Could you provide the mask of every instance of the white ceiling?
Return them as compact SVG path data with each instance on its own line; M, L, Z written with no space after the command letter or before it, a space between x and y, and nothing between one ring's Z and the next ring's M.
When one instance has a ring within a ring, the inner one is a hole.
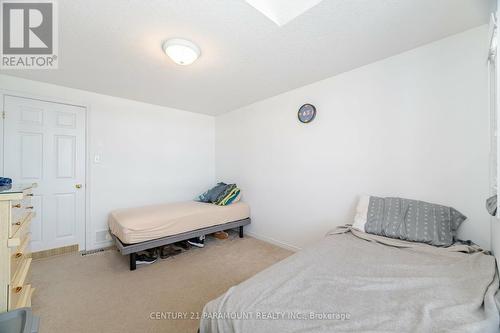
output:
M60 31L60 61L58 70L9 70L1 73L202 113L220 114L291 89L370 63L488 22L489 13L494 7L494 0L325 0L280 28L244 0L59 0ZM191 66L178 66L166 57L161 48L162 41L173 37L187 38L197 43L203 52L201 58Z

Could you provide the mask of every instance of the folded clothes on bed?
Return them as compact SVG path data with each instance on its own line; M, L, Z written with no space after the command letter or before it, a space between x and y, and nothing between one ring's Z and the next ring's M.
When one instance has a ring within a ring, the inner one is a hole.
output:
M220 182L217 184L212 188L208 190L199 196L198 195L197 201L201 202L210 203L214 203L227 186L227 184L223 182Z
M240 193L240 189L235 185L237 184L231 184L227 186L226 186L225 190L221 193L214 203L218 205L223 206L231 204L238 196Z
M220 206L226 206L239 201L241 191L236 184L228 184L221 182L217 184L217 185L205 192L197 198L197 201L202 202L209 203L213 203Z

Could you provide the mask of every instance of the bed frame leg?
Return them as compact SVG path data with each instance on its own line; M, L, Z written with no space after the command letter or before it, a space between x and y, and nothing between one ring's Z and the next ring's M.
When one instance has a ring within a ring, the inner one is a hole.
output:
M131 253L130 256L130 271L136 270L136 253Z
M244 236L243 231L243 226L240 226L239 229L239 237L242 238L243 238L243 234Z

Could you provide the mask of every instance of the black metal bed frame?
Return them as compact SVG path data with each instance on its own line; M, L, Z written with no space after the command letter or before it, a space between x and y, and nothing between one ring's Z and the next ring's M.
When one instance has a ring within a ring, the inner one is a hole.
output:
M117 248L122 255L130 255L130 270L132 271L136 269L136 256L138 252L186 240L220 231L238 228L239 230L239 237L243 239L243 227L251 223L251 219L249 218L226 223L208 227L173 235L151 240L133 244L123 244L120 239L110 232L111 235L115 243Z

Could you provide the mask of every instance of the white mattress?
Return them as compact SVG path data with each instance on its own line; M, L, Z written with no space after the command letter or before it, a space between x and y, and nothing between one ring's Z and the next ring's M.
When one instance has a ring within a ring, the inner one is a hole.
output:
M133 208L115 210L110 213L108 220L108 224L111 232L119 238L124 244L132 244L178 234L185 232L244 219L250 217L250 207L245 203L239 202L226 206L219 206L212 204L193 201L188 202L174 203L155 205Z

